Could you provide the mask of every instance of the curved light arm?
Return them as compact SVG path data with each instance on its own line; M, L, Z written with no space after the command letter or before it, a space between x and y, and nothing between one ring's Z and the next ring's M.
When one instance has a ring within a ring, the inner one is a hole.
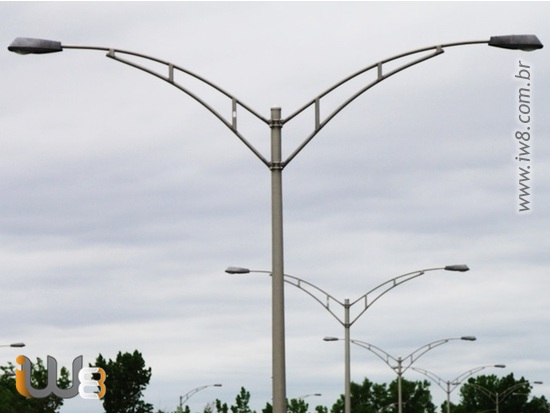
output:
M449 266L420 270L404 274L389 280L379 285L354 301L350 303L350 307L361 301L364 307L360 312L350 323L350 326L373 304L381 297L389 291L398 286L406 282L416 278L430 271L441 270L465 272L469 270L468 266L464 265L449 265Z
M284 274L284 282L288 283L300 289L309 295L328 311L337 321L344 325L344 321L335 313L333 311L331 307L331 301L344 307L344 303L320 288L302 279L290 275ZM253 270L245 268L229 266L224 272L231 274L261 273L271 276L271 271L259 270Z
M433 373L427 370L420 368L415 367L411 367L411 369L420 373L424 375L434 381L439 387L445 391L451 392L458 387L461 383L474 374L484 369L489 368L504 368L507 366L503 364L497 364L495 365L487 365L474 368L463 373L458 376L452 380L445 380ZM442 385L445 384L447 388Z
M171 63L141 54L128 51L112 49L108 49L107 57L135 68L142 70L167 82L182 91L195 100L207 109L237 136L264 164L269 165L269 161L249 142L239 132L237 128L237 119L238 107L241 107L260 120L269 125L268 120L257 113L238 99L210 81L188 70ZM175 71L179 71L198 80L204 84L212 88L230 100L231 108L231 122L227 119L202 99L182 85L176 82L175 77ZM164 65L167 70L165 74L159 73L153 70L126 59L121 58L116 54L124 54L141 58L155 62ZM83 48L76 46L63 46L66 48Z
M331 307L331 302L334 302L343 307L349 306L350 308L356 303L361 302L364 307L356 317L349 322L349 327L375 302L386 293L392 289L429 271L440 270L457 271L464 272L469 270L468 266L464 265L451 265L443 267L426 269L413 272L402 275L389 280L379 285L354 301L347 305L327 292L311 283L299 278L284 273L284 281L302 290L314 299L345 327L345 321L334 312ZM271 275L271 271L261 270L253 270L246 268L230 266L224 272L231 274L262 273ZM376 296L371 300L372 295Z
M179 66L144 54L107 47L95 46L63 45L59 42L40 39L18 38L7 48L11 51L24 54L33 53L44 53L57 52L66 49L95 50L106 51L106 56L114 60L143 71L156 77L172 85L188 95L208 110L236 135L262 162L268 166L269 162L249 141L244 138L237 128L237 111L239 106L267 125L271 122L262 116L231 94L207 79ZM186 87L176 81L176 71L193 78L212 89L223 97L228 99L228 108L232 112L230 117L221 115L214 107L199 97ZM160 72L119 56L126 55L136 57L165 66L165 73Z
M200 391L206 388L211 387L220 387L223 385L221 384L211 384L207 385L203 385L193 389L182 396L180 396L180 407L181 407L183 403L184 403L195 394Z
M432 342L420 347L404 358L400 357L396 358L391 355L382 349L372 344L363 341L351 340L351 342L372 352L382 360L398 374L402 374L419 358L427 352L432 349L453 340L462 340L473 341L477 339L472 336L462 336L464 337L452 338L448 338L435 341ZM395 362L398 366L392 365L390 360ZM404 365L402 361L409 361Z
M497 47L530 51L544 47L535 35L516 35L514 36L493 36L489 40L467 41L436 45L422 48L400 54L386 59L369 66L355 73L340 81L316 97L285 119L284 122L288 122L293 118L312 106L314 106L314 114L315 118L313 131L284 162L286 166L318 133L324 126L348 105L368 90L379 83L395 74L415 65L423 62L444 53L444 48L467 45L478 44L486 44ZM375 80L369 83L339 105L334 111L322 119L320 114L321 100L341 86L363 74L368 72L373 69L376 69L377 75ZM384 67L387 63L399 60L405 57L425 52L431 52L418 58L405 63L391 70L384 72Z
M260 120L270 125L272 121L265 118L217 85L194 73L171 63L138 53L104 47L64 45L57 41L18 37L9 45L8 50L21 54L39 54L59 52L65 49L87 49L108 51L107 57L141 70L159 78L171 84L190 96L207 109L225 125L265 164L270 168L270 162L251 144L237 131L237 107L241 107ZM445 48L457 46L477 44L485 44L496 47L519 50L530 51L542 48L542 44L535 35L513 35L509 36L494 36L487 40L467 41L436 45L415 50L397 55L383 60L358 71L340 81L317 96L285 119L280 120L281 125L289 121L310 107L314 105L315 119L313 132L280 164L283 168L310 142L325 125L348 105L372 87L395 74L415 65L428 60L443 53ZM227 98L231 101L231 121L224 117L210 105L183 86L175 82L174 75L175 69L195 79L212 88ZM343 102L331 113L321 120L320 111L321 100L346 83L375 68L378 72L375 80L369 83ZM166 66L167 72L162 74L131 61L118 57L117 54L126 54L155 62ZM384 64L424 52L429 52L421 57L405 63L384 73Z
M285 166L300 153L305 147L321 130L330 121L348 105L368 90L389 77L407 68L437 56L444 52L441 46L433 46L433 47L421 49L398 55L371 65L351 75L337 83L316 97L285 119L286 123L310 107L314 105L314 129L310 134L287 158L284 162ZM323 119L321 119L321 100L337 89L341 86L376 67L377 73L377 78L373 81L369 83L339 105L333 112L329 114ZM434 52L399 67L384 74L383 69L384 64L410 55L423 52L434 49Z

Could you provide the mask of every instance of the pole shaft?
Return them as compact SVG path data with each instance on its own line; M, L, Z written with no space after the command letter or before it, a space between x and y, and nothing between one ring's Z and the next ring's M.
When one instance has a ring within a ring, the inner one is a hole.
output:
M281 108L271 108L271 169L272 191L272 331L273 407L273 412L285 413L286 408L285 335L284 286L283 226L282 175L282 167L281 163L282 157L281 131L282 127L281 116Z
M344 324L345 330L345 412L350 414L351 410L351 367L350 346L351 342L350 333L350 302L347 298L344 300L345 318Z
M403 412L402 399L402 359L400 356L398 359L398 412L401 413Z

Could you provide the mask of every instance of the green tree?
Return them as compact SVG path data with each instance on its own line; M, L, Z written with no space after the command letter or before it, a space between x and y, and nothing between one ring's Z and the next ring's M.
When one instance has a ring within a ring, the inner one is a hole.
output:
M308 412L309 404L302 399L291 398L293 399L287 400L287 413L304 413ZM272 404L268 402L265 407L262 411L264 413L272 413L273 409Z
M101 354L97 357L95 364L92 366L103 368L106 374L106 378L105 383L106 391L102 401L103 406L106 412L113 413L134 412L153 412L153 406L143 401L143 393L150 380L152 371L151 368L146 368L144 360L140 352L136 350L132 353L118 353L115 361L111 360L107 361Z
M222 403L219 399L216 399L215 402L216 412L221 413L228 413L228 406L226 403Z
M351 412L378 412L382 409L390 404L388 397L388 392L385 384L374 384L366 377L361 385L352 381L350 385ZM333 404L331 411L334 412L344 412L345 404L345 400L344 395L341 395L339 399Z
M302 399L298 398L299 399L293 398L288 401L287 406L287 412L292 413L306 413L308 412L309 404Z
M430 382L426 380L422 381L409 381L403 378L402 379L402 404L404 412L415 413L434 413L436 408L432 401L432 398L430 390ZM397 379L390 383L389 390L390 394L389 399L393 401L391 410L387 410L387 412L398 412L398 407L397 403L398 395L398 383Z
M16 390L15 371L15 366L9 361L7 366L0 366L1 375L0 376L0 412L19 412L50 413L57 412L63 404L63 399L52 394L45 398L28 398L24 397ZM35 389L44 389L47 385L47 371L42 360L38 357L36 363L32 363L31 384ZM57 386L61 389L69 388L71 381L69 377L69 372L65 367L61 367L57 382Z
M484 375L469 379L461 388L460 393L461 397L459 405L452 404L451 408L453 412L500 412L504 413L535 412L548 412L548 405L545 406L546 399L544 397L540 398L535 397L529 401L529 397L532 387L529 382L522 377L518 380L515 379L513 373L503 377L498 377L495 375Z
M231 405L231 413L248 413L252 412L249 406L250 398L251 394L242 386L240 392L236 397L235 405Z

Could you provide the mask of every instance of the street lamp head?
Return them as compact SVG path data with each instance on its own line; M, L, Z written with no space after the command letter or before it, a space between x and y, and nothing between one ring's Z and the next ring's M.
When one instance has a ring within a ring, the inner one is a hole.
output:
M444 270L451 271L465 272L470 270L468 266L464 264L459 264L457 265L448 265L444 267Z
M463 340L470 341L475 341L477 338L474 336L463 336L459 339Z
M332 337L326 336L328 337L324 337L323 340L326 341L337 341L340 339L336 337Z
M11 347L25 347L25 344L23 343L14 343L12 344L8 345Z
M504 364L497 364L495 365L494 366L494 367L499 368L506 368L506 365Z
M225 271L226 273L231 274L247 274L251 272L250 269L246 268L231 266L229 266Z
M214 387L222 387L222 384L213 384Z
M532 51L543 48L543 45L538 38L534 35L508 35L504 36L492 36L489 41L487 45L491 46L509 49L527 51Z
M41 54L59 52L63 50L61 42L42 39L26 38L18 37L8 46L8 50L12 52L25 55L26 54Z

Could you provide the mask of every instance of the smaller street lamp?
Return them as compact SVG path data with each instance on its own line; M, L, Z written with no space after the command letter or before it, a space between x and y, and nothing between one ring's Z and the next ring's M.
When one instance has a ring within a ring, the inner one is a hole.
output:
M474 368L461 374L453 380L445 380L433 373L429 371L425 370L421 368L413 367L411 369L420 373L435 381L438 386L446 392L447 396L447 412L450 413L450 395L453 390L459 385L468 378L475 373L480 371L486 368L494 367L495 368L504 368L507 366L503 364L497 364L495 365L487 365ZM444 383L447 387L442 387Z
M463 337L441 339L429 343L418 348L407 356L403 358L399 356L396 358L380 348L367 342L355 340L350 340L350 342L368 350L373 353L381 359L393 370L397 373L398 379L398 412L403 413L402 388L402 377L405 371L412 366L415 361L430 350L446 343L452 340L476 341L476 336L461 336ZM343 340L345 339L334 337L324 337L324 341L334 341ZM397 365L391 365L390 360L394 361ZM404 367L402 362L408 360L408 362Z
M17 342L19 343L14 343L10 344L0 345L0 347L14 347L16 348L25 347L25 344L21 342Z
M424 269L411 272L395 277L380 284L363 295L351 302L347 297L342 301L315 285L307 281L288 274L283 275L283 281L302 290L314 299L330 313L344 328L345 340L345 386L344 397L345 413L351 412L351 393L350 389L351 379L350 346L351 342L350 335L350 328L367 310L375 302L389 291L406 282L421 276L428 272L441 270L459 272L466 272L470 270L468 266L464 264L455 264L442 267ZM272 272L265 270L253 270L248 268L231 266L224 271L229 274L239 274L260 273L267 274L271 276ZM331 304L338 305L342 307L344 311L344 318L342 318L335 313ZM360 309L357 315L351 318L351 308L356 304ZM475 337L467 337L471 340L475 340Z
M309 397L315 396L316 397L322 396L322 394L320 393L310 393L312 394L308 394L302 395L296 398L298 400L304 400Z
M205 385L197 387L191 390L184 395L179 397L180 402L179 403L179 408L182 413L183 409L183 404L196 393L208 387L220 387L223 385L221 384L208 384L210 385Z
M514 395L514 391L519 388L523 386L529 385L529 381L521 381L501 392L494 392L482 386L475 383L467 383L463 386L471 386L477 389L487 396L492 399L495 404L495 412L498 413L500 412L500 403L505 399L511 395ZM543 384L543 381L534 381L533 383L538 385Z

